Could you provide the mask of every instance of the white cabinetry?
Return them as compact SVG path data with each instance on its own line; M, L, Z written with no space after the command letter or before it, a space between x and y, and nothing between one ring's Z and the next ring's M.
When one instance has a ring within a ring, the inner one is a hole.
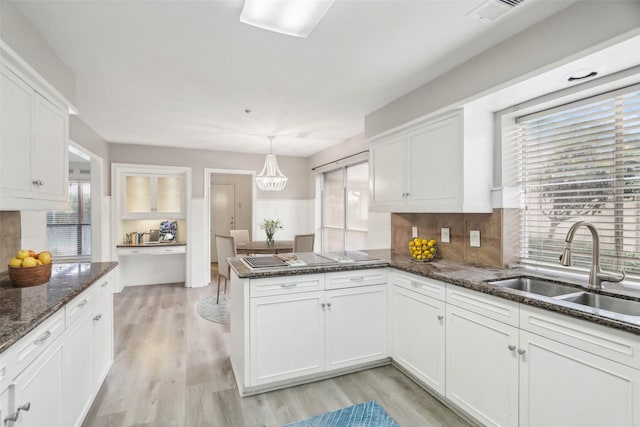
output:
M68 115L63 106L55 103L46 98L36 89L29 84L27 78L20 76L6 65L2 65L1 72L0 92L1 108L0 146L2 153L0 160L0 209L62 209L68 207L68 169L67 165L68 133Z
M119 196L119 215L121 219L177 219L185 217L186 183L187 178L184 168L161 167L137 165L114 164L113 169L117 187L116 192Z
M73 427L81 425L113 360L113 314L112 297L115 275L112 271L87 289L0 355L0 411L3 420L10 418L3 424L8 427L45 426Z
M371 139L370 158L370 183L372 198L371 209L378 211L401 212L491 212L490 184L484 177L491 177L491 165L483 161L472 161L473 153L479 148L470 144L465 144L463 115L461 111L418 123L383 136ZM488 150L490 156L491 147L481 147ZM468 180L466 175L475 178Z
M65 398L63 391L63 345L62 340L58 340L53 343L30 365L13 381L15 409L19 413L13 427L65 427L63 416L63 402Z
M290 384L301 378L316 377L372 364L388 357L387 342L387 278L385 269L241 280L232 272L231 292L233 301L245 301L231 316L232 363L241 394L275 388Z
M392 335L392 358L396 363L441 396L445 394L445 284L421 277L404 273L394 273L392 277L391 313Z

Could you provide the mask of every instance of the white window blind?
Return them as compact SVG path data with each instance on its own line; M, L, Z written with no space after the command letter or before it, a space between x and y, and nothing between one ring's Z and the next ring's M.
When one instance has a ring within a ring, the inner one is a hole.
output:
M48 249L55 257L89 257L91 254L91 226L90 221L91 215L90 182L69 182L69 195L71 210L67 211L53 211L47 212L47 227Z
M600 234L601 263L604 269L617 270L624 269L629 277L640 278L640 87L636 86L523 117L517 119L521 154L520 176L523 193L524 214L521 232L522 262L559 266L559 258L568 229L576 221L585 221L595 224ZM573 264L578 270L591 266L591 234L582 226L576 235L573 245Z

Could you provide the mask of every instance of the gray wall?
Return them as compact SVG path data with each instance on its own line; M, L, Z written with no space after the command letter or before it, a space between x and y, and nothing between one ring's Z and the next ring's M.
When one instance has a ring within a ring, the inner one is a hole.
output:
M255 170L258 174L264 165L265 155L261 154L250 154L205 150L187 149L141 145L119 144L109 144L110 161L116 163L125 163L192 167L192 197L200 198L204 196L204 168L247 170ZM309 199L314 197L311 187L308 182L312 181L308 158L293 157L277 155L279 167L288 179L285 190L278 192L266 192L257 190L257 199Z
M109 154L109 143L99 135L91 128L78 116L70 116L69 129L70 139L88 150L99 157L103 160L103 194L106 195L110 194L110 180L111 172Z
M364 139L364 134L359 134L353 137L332 146L309 157L309 160L311 168L323 165L364 151L368 151L368 147Z
M580 1L541 22L490 48L466 62L371 113L365 117L365 136L368 138L427 114L446 108L452 108L462 103L488 93L494 89L503 87L539 73L543 69L550 69L640 33L640 1Z
M0 37L5 42L64 96L72 103L75 103L75 76L60 59L42 36L30 23L18 9L17 2L5 0L0 0Z

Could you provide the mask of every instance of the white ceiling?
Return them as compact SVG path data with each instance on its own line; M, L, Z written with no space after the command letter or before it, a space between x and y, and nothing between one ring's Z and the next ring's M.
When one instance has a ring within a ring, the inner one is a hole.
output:
M308 39L285 36L239 23L242 0L216 1L117 1L68 1L19 1L20 9L45 38L76 77L76 104L84 121L109 142L144 144L258 153L268 152L267 135L275 134L274 153L307 156L363 132L364 116L445 71L576 1L572 0L528 0L491 24L464 16L485 0L337 0Z

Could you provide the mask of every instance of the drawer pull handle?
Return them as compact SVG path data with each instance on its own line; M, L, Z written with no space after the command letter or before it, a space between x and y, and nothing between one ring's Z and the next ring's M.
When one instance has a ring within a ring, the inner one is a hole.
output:
M508 345L508 349L511 351L515 351L516 350L516 346L514 345Z
M102 318L102 314L99 314L97 315L92 319L97 322L98 321Z
M30 409L30 402L28 402L18 407L15 413L6 417L4 420L4 424L8 424L10 422L16 422L18 419L20 411L23 411L28 412Z
M47 330L43 335L34 341L35 346L36 345L39 345L43 343L51 336L51 332Z
M109 281L107 281L103 283L102 282L101 287L104 287L108 285L109 283Z
M420 287L423 285L420 282L412 281L409 283L415 287Z
M350 278L350 280L356 282L360 282L364 280L364 277L360 276L361 277L354 277Z
M297 286L297 283L292 283L290 284L281 284L281 287L287 289L293 288Z
M86 300L85 298L84 300L80 302L77 306L77 308L81 308L85 306L88 302L87 298Z

